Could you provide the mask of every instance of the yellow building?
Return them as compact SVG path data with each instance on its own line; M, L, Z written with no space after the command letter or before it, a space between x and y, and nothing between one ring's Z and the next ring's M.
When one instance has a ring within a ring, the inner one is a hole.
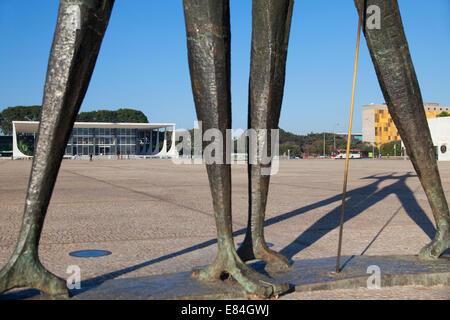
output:
M363 106L362 117L363 118L362 127L363 140L372 144L374 144L377 148L384 144L394 141L400 141L401 139L396 127L390 115L386 104L373 104L369 105ZM436 118L437 115L445 111L450 112L450 107L446 106L439 106L439 104L433 103L425 103L424 107L427 118Z

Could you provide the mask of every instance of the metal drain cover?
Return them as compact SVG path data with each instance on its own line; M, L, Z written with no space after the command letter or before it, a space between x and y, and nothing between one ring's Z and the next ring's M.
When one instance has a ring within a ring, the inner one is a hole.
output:
M70 256L78 257L83 258L89 258L106 256L112 254L112 252L104 250L81 250L79 251L74 251L69 253Z
M267 242L266 243L267 247L273 247L274 245L274 244ZM241 243L238 243L237 247L238 245L238 247L242 245L242 241Z

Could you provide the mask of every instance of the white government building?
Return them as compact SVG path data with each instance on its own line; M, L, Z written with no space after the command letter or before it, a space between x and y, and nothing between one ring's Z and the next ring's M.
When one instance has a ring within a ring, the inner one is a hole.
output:
M161 158L174 157L178 156L175 145L175 129L176 125L173 123L111 123L89 122L75 122L72 133L67 144L65 154L65 158L80 157L89 157L90 154L97 157L110 158L116 158L120 156L144 158L151 157ZM21 152L18 145L18 135L26 135L36 137L40 123L36 121L12 121L13 137L13 159L27 158L28 156ZM168 151L167 134L168 128L172 130L171 145Z
M433 144L437 150L437 161L450 161L450 117L441 117L439 118L429 118L427 119L433 143ZM405 147L402 140L401 145L403 149Z
M439 161L450 161L450 117L442 117L438 118L431 118L427 119L433 141L433 145L437 147L437 155Z

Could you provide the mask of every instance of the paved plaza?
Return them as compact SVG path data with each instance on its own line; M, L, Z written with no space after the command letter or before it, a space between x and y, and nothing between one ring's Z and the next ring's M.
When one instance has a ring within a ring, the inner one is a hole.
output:
M62 278L67 278L67 266L80 265L83 280L99 277L112 278L126 278L187 271L213 262L216 254L216 230L207 176L204 165L176 165L169 160L101 160L95 161L67 160L63 161L44 225L39 252L42 263L51 271ZM434 237L434 221L426 198L410 162L401 160L388 160L359 159L350 161L350 165L342 255L414 255ZM279 172L271 178L266 217L265 239L273 245L273 249L294 260L336 256L344 165L344 160L298 160L281 160ZM31 165L31 161L2 160L0 166L0 264L4 266L13 251L20 227ZM425 287L410 286L378 289L346 289L310 292L296 292L285 295L280 299L450 299L450 286ZM232 171L233 227L236 245L242 242L247 222L248 195L247 186L247 169L245 165L234 165ZM70 251L93 249L112 251L112 255L96 258L80 258L69 256ZM445 192L450 200L450 162L439 162Z

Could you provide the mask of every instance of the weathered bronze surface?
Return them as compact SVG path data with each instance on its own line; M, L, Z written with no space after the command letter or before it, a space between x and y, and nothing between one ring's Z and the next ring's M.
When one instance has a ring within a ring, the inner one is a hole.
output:
M273 282L280 284L289 283L291 291L328 290L350 288L367 288L368 280L373 274L369 266L377 266L381 269L379 288L384 288L392 286L407 286L414 285L431 286L440 284L445 285L450 285L450 255L436 261L424 261L415 256L348 256L342 257L343 265L342 271L338 274L333 272L335 268L335 257L301 260L294 261L291 267L282 271L268 270ZM190 280L187 273L178 273L140 278L111 280L92 290L87 290L78 295L74 292L75 299L95 299L96 296L111 299L123 298L142 299L211 299L244 298L250 296L233 280L228 284L213 282L195 283ZM267 271L263 263L258 262L250 264L256 271L261 272ZM140 280L152 286L151 290L147 289ZM126 285L127 290L121 290L120 287Z
M45 269L39 261L38 252L38 247L44 220L68 139L91 78L104 33L108 23L114 0L61 0L58 15L58 19L49 61L36 149L33 160L22 225L17 245L11 259L0 272L0 293L16 287L33 287L50 294L57 298L68 297L68 290L65 281L57 277Z
M257 134L257 150L263 149L266 142L268 154L272 149L272 142L269 133L271 129L278 129L278 125L280 114L284 89L285 70L292 13L294 1L253 1L253 24L249 94L249 104L248 127L257 131L268 129L267 136ZM245 261L256 259L263 259L271 269L284 269L289 268L289 262L284 256L269 249L264 238L264 222L270 175L261 173L263 167L267 169L271 165L261 163L260 157L256 157L257 163L253 164L249 162L248 167L249 199L249 214L247 230L244 241L238 250L239 256Z
M343 270L339 273L334 273L335 257L300 260L294 261L292 267L283 271L270 273L274 283L289 283L291 287L290 291L300 292L305 291L361 288L377 285L377 280L371 267L378 266L381 272L378 285L382 288L394 286L405 286L418 285L423 286L450 285L450 255L435 261L427 261L421 260L416 256L347 256L343 257ZM74 289L70 290L74 300L132 300L199 299L238 299L253 298L235 281L216 282L196 281L190 277L190 272L178 272L180 273L165 274L131 278L114 279L86 284L80 290ZM35 290L23 290L0 296L0 300L35 299L48 299L49 295L43 295ZM257 271L263 272L264 264L260 262L249 264Z
M264 239L263 227L269 180L269 176L261 174L261 162L249 166L249 190L250 194L249 215L249 225L245 240L237 254L232 237L231 208L231 171L224 152L223 164L206 164L214 206L218 239L218 254L215 262L206 268L193 273L193 277L203 280L219 280L224 273L231 275L249 292L264 297L279 294L289 289L288 284L276 284L266 279L246 265L244 261L258 258L266 261L272 266L279 268L289 268L289 262L285 257L268 249ZM223 138L227 135L226 130L231 128L230 57L230 30L229 1L203 0L183 0L185 14L189 62L192 87L198 118L202 123L202 129L207 130L212 128L220 130ZM293 1L285 0L254 0L252 15L253 21L249 110L249 127L255 129L277 129L284 87L285 67ZM266 140L258 135L258 143L264 144ZM225 139L223 139L223 150L226 150Z
M380 85L391 116L405 145L406 149L420 180L429 202L436 222L436 235L434 240L420 251L420 257L424 259L437 259L450 245L450 214L447 201L443 190L438 168L431 136L423 106L423 102L419 85L411 58L407 41L404 32L397 0L354 0L359 13L365 18L365 12L370 5L375 5L380 8L381 18L380 28L363 28L364 32Z
M38 259L38 247L45 216L59 169L66 144L89 83L115 0L61 0L55 34L48 67L37 145L32 167L22 225L17 246L9 262L0 272L0 293L18 287L33 287L58 299L70 296L65 282L44 268ZM419 87L410 56L396 0L354 0L360 14L365 18L366 7L377 4L381 12L381 29L363 29L380 84L390 112L402 138L430 203L436 221L437 231L435 240L420 252L421 259L437 259L450 245L450 214L441 183ZM268 278L244 263L255 258L267 262L269 272L292 273L288 259L268 248L264 238L264 219L270 176L261 172L270 167L271 163L256 162L248 165L249 193L249 215L247 232L243 243L237 251L232 237L231 208L231 168L225 152L221 163L206 164L214 208L218 239L218 255L213 264L192 274L193 278L222 285L218 280L225 275L231 276L230 282L236 281L249 293L264 297L280 294L289 289L288 283L297 283L288 277ZM202 121L203 130L218 129L224 138L231 127L230 53L230 21L228 0L183 0L192 88L198 119ZM278 128L284 85L285 69L293 0L254 0L251 66L249 90L249 128L259 131ZM270 134L265 141L258 133L257 148L271 148ZM222 139L223 150L226 150L226 139ZM309 269L302 269L305 277Z

